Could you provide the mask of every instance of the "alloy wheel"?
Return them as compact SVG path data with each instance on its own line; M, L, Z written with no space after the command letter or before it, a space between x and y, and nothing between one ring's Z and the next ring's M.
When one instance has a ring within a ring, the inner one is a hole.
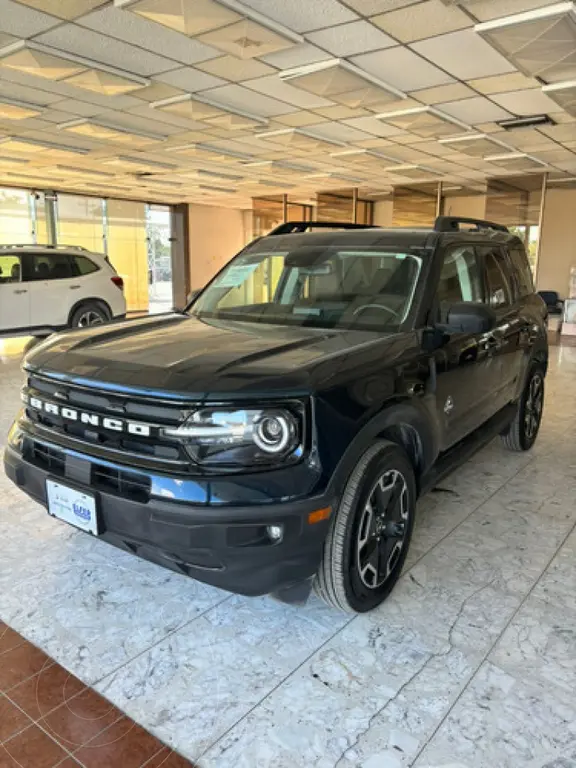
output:
M524 427L526 439L530 440L534 437L539 428L543 410L544 389L543 380L540 374L536 373L531 379L529 385L524 410Z
M373 486L363 510L357 536L357 565L360 578L364 586L372 590L380 588L389 577L399 560L404 544L408 528L409 502L407 481L399 470L386 470Z
M96 311L92 310L88 310L81 314L78 320L78 327L87 327L92 326L99 325L104 323L104 319L101 314Z

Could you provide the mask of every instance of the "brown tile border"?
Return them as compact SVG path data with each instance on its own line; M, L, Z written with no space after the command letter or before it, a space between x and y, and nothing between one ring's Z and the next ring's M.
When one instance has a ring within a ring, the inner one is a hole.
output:
M0 768L196 768L193 764L174 752L105 699L4 623L0 622Z

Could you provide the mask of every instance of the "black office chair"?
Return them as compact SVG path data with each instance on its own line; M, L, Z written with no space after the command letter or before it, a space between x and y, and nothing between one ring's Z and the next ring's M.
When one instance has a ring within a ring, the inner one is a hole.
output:
M558 292L554 291L539 291L538 293L545 303L547 307L549 316L558 316L563 314L564 302L560 298Z

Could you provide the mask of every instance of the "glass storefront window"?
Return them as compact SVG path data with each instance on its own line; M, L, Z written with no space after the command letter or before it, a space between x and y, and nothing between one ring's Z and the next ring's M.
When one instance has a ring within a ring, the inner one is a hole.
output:
M28 244L34 242L32 213L30 191L7 188L0 188L0 244Z
M106 205L107 213L107 246L109 259L123 279L128 311L147 311L149 306L149 278L146 207L145 202L137 202L121 200L108 200Z
M100 253L105 252L104 235L103 202L100 198L61 194L57 195L57 231L59 244L80 246L92 251Z
M171 212L169 206L149 205L146 210L147 226L149 298L149 309L150 313L169 311L173 306L172 271L171 244Z

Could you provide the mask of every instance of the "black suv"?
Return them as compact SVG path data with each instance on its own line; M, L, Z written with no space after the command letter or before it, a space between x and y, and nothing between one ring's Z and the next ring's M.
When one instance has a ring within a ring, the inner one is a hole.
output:
M343 610L368 611L383 601L400 575L412 534L417 497L498 433L511 450L527 450L534 444L540 424L548 358L545 305L535 293L523 243L503 226L475 220L439 217L433 229L387 229L291 222L244 248L182 312L59 334L40 344L27 358L23 409L11 430L4 461L8 476L53 515L126 550L210 584L246 595L272 593L288 602L305 601L312 585L325 600Z

